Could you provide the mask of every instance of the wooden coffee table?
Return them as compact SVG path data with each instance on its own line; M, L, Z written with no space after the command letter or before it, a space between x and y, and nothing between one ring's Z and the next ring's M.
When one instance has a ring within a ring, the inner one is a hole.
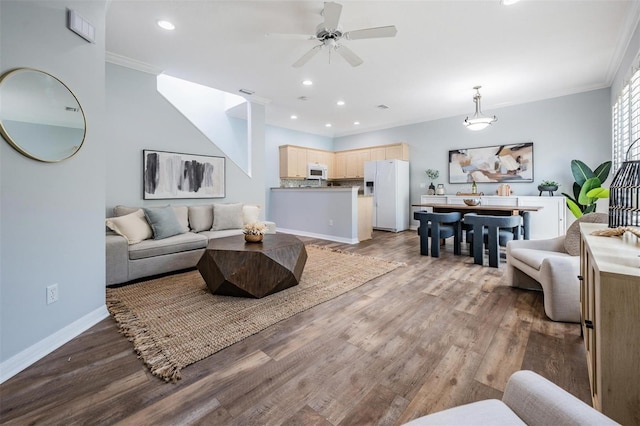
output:
M302 241L294 236L285 234L267 234L261 243L246 243L243 235L211 239L197 267L211 292L215 294L243 297L260 298L288 288L298 284L307 259L306 249Z

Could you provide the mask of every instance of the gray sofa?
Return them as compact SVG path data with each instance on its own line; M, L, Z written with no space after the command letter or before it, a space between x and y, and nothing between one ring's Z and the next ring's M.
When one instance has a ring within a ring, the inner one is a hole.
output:
M190 206L180 205L150 208L115 206L113 217L106 219L107 230L106 239L106 285L115 285L150 276L195 267L202 255L210 239L243 234L243 227L246 223L257 222L261 207L253 205L217 203L219 204ZM158 226L158 221L154 221L153 213L168 213L167 208L174 213L168 218L171 226ZM271 222L261 221L267 225L267 233L275 233L275 224Z

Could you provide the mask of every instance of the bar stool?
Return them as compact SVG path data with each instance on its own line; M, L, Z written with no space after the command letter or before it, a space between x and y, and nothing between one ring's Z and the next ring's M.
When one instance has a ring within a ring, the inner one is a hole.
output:
M520 239L522 218L518 215L508 216L477 215L476 213L469 213L464 216L464 224L472 225L472 230L467 233L467 239L471 244L470 249L470 253L474 258L474 264L483 265L483 260L484 256L483 245L486 244L489 254L489 267L499 267L499 246L505 246L509 240Z
M461 220L462 216L460 212L440 213L434 213L423 211L416 211L413 218L420 221L420 225L417 232L420 236L420 251L421 255L428 255L429 249L429 244L428 240L431 236L431 257L439 257L440 253L440 247L439 240L454 236L454 254L458 255L462 253L460 246L462 234L461 227Z

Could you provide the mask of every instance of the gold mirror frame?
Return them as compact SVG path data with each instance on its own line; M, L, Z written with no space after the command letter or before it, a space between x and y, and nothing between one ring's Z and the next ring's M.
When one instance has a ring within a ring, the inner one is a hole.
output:
M4 73L0 78L0 133L11 146L26 157L43 162L59 162L74 156L83 145L86 135L86 120L83 109L74 93L62 81L50 74L33 68L17 68Z

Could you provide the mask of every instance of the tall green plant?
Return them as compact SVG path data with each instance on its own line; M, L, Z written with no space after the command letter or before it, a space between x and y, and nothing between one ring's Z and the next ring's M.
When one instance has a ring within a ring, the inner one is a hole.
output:
M594 212L596 208L596 203L599 198L609 198L609 190L601 186L608 176L611 168L611 161L604 162L597 167L593 172L586 164L579 160L571 160L571 167L572 173L575 180L573 184L573 197L565 193L562 194L567 198L567 206L576 218L588 213Z

